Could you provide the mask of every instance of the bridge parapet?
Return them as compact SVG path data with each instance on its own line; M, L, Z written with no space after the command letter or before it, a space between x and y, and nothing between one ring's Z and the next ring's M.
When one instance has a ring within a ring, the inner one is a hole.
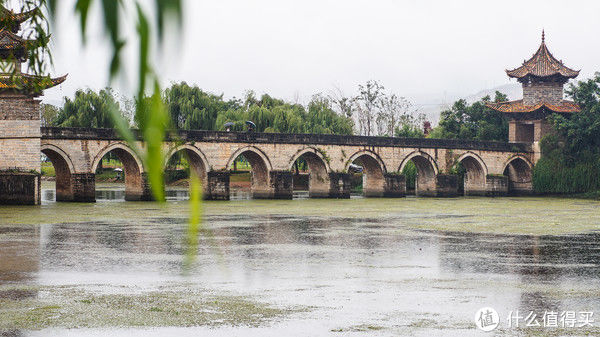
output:
M493 151L524 153L532 152L531 144L451 139L382 137L342 135L318 134L257 133L253 132L235 132L200 130L182 130L169 132L166 141L201 142L274 144L336 145L378 147L392 147L454 149ZM112 129L72 128L45 127L41 129L42 138L49 139L112 140L121 140L116 130ZM131 129L138 139L142 140L139 130Z

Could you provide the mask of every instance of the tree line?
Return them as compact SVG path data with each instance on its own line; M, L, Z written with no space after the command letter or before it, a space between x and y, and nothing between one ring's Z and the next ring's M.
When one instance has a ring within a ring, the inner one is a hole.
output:
M596 73L593 78L572 84L566 92L580 107L581 111L568 117L557 114L553 114L550 118L556 132L543 138L540 143L542 157L534 167L533 180L534 188L537 192L561 194L584 193L591 197L600 198L600 73Z
M303 133L413 137L424 137L423 127L424 117L405 98L387 92L378 81L369 81L358 87L358 94L349 97L342 95L340 91L327 95L314 95L307 104L293 103L264 94L258 98L254 92L248 92L243 99L234 98L225 99L223 95L216 95L184 82L174 84L162 92L162 98L171 117L171 127L185 129L224 130L226 123L232 123L231 130L242 131L246 129L245 121L255 122L257 132ZM556 114L549 117L555 131L541 140L541 147L543 156L534 169L533 178L534 190L544 193L584 193L600 190L600 72L593 78L572 84L565 93L581 107L581 111L569 117ZM145 122L132 101L117 96L110 88L96 92L88 89L77 91L73 98L65 98L63 108L45 104L41 119L44 126L111 128L110 109L117 109L136 128ZM431 138L476 140L505 142L508 138L508 121L504 115L485 106L493 99L487 96L471 104L462 99L457 101L449 108L441 112L439 124L426 136ZM507 101L506 95L496 91L493 102ZM406 174L412 176L414 169L408 165Z
M358 95L349 97L343 96L340 91L328 95L320 94L313 95L307 104L293 103L264 94L259 97L252 91L247 92L243 98L225 99L223 94L217 95L203 90L196 86L191 86L184 82L173 84L162 92L161 97L171 119L167 127L186 130L222 130L243 131L247 129L246 121L254 122L257 132L334 134L349 135L353 134L391 136L422 137L421 123L424 119L408 100L395 94L384 92L382 85L375 81L370 81L358 87ZM119 96L109 88L98 91L87 89L78 90L72 98L65 97L63 107L45 105L42 114L43 126L109 128L114 126L111 117L111 109L119 111L122 116L131 123L131 127L143 128L145 112L135 108L135 102Z

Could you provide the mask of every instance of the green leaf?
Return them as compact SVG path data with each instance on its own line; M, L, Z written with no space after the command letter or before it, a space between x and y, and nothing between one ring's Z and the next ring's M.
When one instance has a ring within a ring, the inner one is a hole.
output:
M195 258L198 245L198 236L200 228L202 212L202 190L201 181L195 170L190 170L190 187L189 210L189 218L186 236L187 246L184 263L184 272L189 270L190 267Z
M142 98L146 89L146 80L148 76L150 71L150 67L148 62L149 52L149 38L150 30L147 18L141 7L138 2L136 6L138 18L137 30L139 37L139 72L138 77L139 83L138 94L138 98Z
M91 2L91 0L77 0L75 7L75 12L79 14L80 18L80 29L84 43L85 43L86 39L86 35L87 21L88 16ZM56 1L50 1L50 7L51 13L56 13Z
M146 146L146 156L145 161L149 180L155 200L162 202L165 200L164 193L164 165L162 147L165 138L167 126L169 119L160 94L161 92L157 81L155 79L154 93L150 100L150 107L148 116L146 118L147 123L143 131L143 136Z
M155 0L157 16L156 16L159 38L161 42L163 40L164 32L164 27L165 17L169 15L175 15L176 21L181 28L182 5L180 0Z

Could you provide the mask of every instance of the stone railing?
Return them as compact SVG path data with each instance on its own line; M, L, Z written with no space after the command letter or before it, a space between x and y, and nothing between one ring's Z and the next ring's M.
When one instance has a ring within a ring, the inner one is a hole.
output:
M273 133L239 132L211 131L201 130L170 131L167 140L180 140L186 142L213 142L246 143L304 144L321 145L339 145L385 147L439 148L512 152L532 152L530 144L449 139L409 138L356 136L321 134L295 134ZM121 138L114 129L71 128L46 127L41 129L42 139L78 139L101 140L116 140ZM139 130L132 130L140 140Z

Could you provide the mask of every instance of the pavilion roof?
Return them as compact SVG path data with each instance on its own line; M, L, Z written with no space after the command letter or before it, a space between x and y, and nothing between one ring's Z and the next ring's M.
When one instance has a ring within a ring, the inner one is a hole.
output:
M560 61L553 56L548 49L545 43L545 35L542 31L542 41L540 46L534 55L530 59L525 61L521 66L512 70L506 70L508 76L519 79L525 78L527 76L543 77L558 76L568 79L578 77L579 71L567 67Z
M66 80L67 75L56 78L52 78L48 76L38 76L19 73L2 73L0 76L0 91L9 90L24 91L34 95L41 94L42 90L44 90L58 85L62 83Z
M33 9L25 12L20 13L16 13L13 11L3 6L0 6L0 22L4 23L8 22L21 25L20 24L26 21L32 17L38 9L37 7Z
M24 48L31 44L35 42L35 40L24 39L19 36L8 29L2 28L0 31L0 49L5 50L9 50L21 48Z
M580 108L575 102L567 100L563 100L558 104L552 104L544 102L534 105L524 105L522 100L513 101L494 103L486 103L486 106L498 111L505 113L520 113L533 112L545 108L551 111L558 113L572 113L579 112Z

